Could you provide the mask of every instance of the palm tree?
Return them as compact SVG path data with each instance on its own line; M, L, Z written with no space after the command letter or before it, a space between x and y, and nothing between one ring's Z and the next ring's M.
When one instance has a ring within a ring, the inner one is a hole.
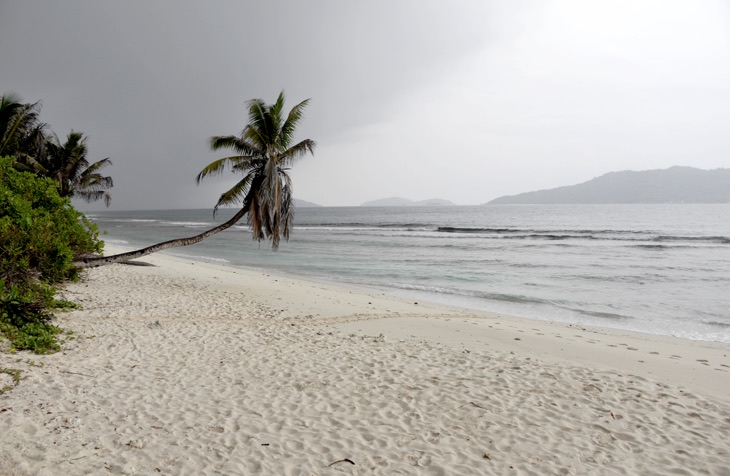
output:
M46 124L39 121L40 102L29 104L22 103L18 95L11 93L7 93L0 96L0 156L13 156L17 159L16 167L25 170L38 172L43 170L38 161L42 158L45 152L44 148L46 140L45 132Z
M309 153L313 154L316 143L308 138L292 146L293 134L309 101L303 101L292 108L287 117L283 118L284 96L282 91L273 105L266 105L260 98L249 101L249 122L240 137L231 135L211 137L210 142L212 150L231 149L237 154L217 160L203 169L196 178L197 183L207 176L221 174L229 165L234 172L240 172L245 176L229 190L221 195L215 207L236 203L242 199L248 208L247 221L252 230L253 238L259 241L270 237L273 250L278 248L281 234L288 240L293 218L292 183L287 171L295 160Z
M195 244L212 235L231 227L248 213L247 221L256 240L271 239L273 250L278 248L281 236L288 240L293 218L292 182L287 172L294 161L309 153L313 154L316 143L308 138L292 145L295 130L309 101L305 100L293 107L285 118L284 113L284 94L282 90L274 104L268 105L260 98L247 101L249 121L240 136L214 136L209 140L213 150L232 149L235 154L217 160L205 167L196 177L197 184L205 177L219 175L229 167L234 173L241 173L244 177L230 189L222 194L215 206L214 213L220 206L241 203L241 208L230 220L201 234L191 237L167 241L139 250L108 257L83 258L75 262L77 269L127 261L169 248Z
M113 187L112 177L104 176L98 171L112 163L108 157L90 165L86 158L87 152L86 137L81 133L72 131L67 136L66 142L62 144L55 134L47 141L46 148L47 154L41 162L45 169L44 175L54 179L59 184L59 194L63 197L77 197L89 202L103 199L108 207L112 197L107 190Z
M112 162L107 158L90 165L85 157L87 153L86 140L83 134L72 131L67 137L66 144L61 144L55 133L49 137L46 132L47 125L39 121L40 101L30 104L24 104L18 95L10 93L0 96L0 156L12 156L16 158L15 167L21 170L34 172L38 175L52 178L59 183L59 191L62 197L79 197L89 202L102 199L109 205L112 196L106 191L113 186L112 178L101 175L98 171Z

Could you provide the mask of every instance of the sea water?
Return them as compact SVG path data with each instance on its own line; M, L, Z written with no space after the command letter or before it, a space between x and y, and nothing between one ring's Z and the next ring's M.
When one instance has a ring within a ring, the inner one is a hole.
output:
M296 209L292 238L275 253L267 242L254 242L244 222L193 246L173 249L166 252L192 259L291 273L314 279L374 287L398 295L533 318L730 343L730 205L661 204L657 205L520 205L433 207L332 207ZM194 210L110 211L90 213L109 243L138 248L166 240L194 235L228 219L236 210L220 210L215 219L211 209Z

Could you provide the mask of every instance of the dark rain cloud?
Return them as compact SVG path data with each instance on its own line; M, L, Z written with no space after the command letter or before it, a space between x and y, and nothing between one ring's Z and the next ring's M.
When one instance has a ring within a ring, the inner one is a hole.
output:
M272 101L281 89L286 90L289 105L306 98L313 98L299 133L319 142L318 153L293 169L297 196L330 205L351 205L386 194L422 199L437 195L463 203L480 203L501 194L566 184L630 165L692 165L684 150L701 139L703 166L718 164L715 158L728 144L717 136L716 124L728 119L727 55L722 26L708 27L705 18L719 17L708 12L695 27L681 2L662 3L662 10L631 8L636 18L657 18L657 25L612 25L633 18L618 11L591 12L582 2L377 0L364 2L328 1L123 1L73 0L62 2L33 0L0 3L0 90L20 93L26 101L43 100L42 118L61 136L73 129L88 133L91 159L112 158L113 209L211 207L232 178L213 179L196 187L193 179L202 166L219 156L208 150L207 139L214 134L238 133L246 122L244 101L256 97ZM669 34L688 39L668 44L680 63L652 64ZM614 37L659 27L645 37ZM695 50L706 52L701 62L691 63ZM644 56L629 56L647 46ZM678 12L675 18L660 14Z

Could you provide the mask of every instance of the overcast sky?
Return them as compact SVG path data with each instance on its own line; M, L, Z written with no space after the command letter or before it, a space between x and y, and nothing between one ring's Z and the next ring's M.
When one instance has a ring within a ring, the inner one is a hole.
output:
M72 129L88 134L89 160L112 159L114 165L106 170L115 180L111 210L213 207L220 193L236 182L234 176L208 179L196 187L193 177L209 162L224 155L207 149L210 135L239 134L247 121L245 101L256 97L272 103L283 88L289 107L308 97L312 99L296 139L312 138L319 143L315 154L299 161L292 170L295 197L325 205L358 205L366 200L395 196L413 199L444 198L459 204L481 204L499 196L578 183L611 171L658 169L683 164L705 169L730 167L730 2L706 0L429 1L425 0L211 1L0 0L0 92L17 92L27 102L42 100L41 118L62 138Z

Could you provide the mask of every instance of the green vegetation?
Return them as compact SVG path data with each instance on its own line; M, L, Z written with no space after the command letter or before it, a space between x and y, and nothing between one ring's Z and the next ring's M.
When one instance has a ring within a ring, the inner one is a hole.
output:
M88 152L85 134L72 131L67 136L65 142L61 142L56 134L46 132L47 125L39 121L40 103L23 104L17 95L10 93L0 96L0 156L12 156L16 158L15 169L32 172L42 177L52 178L56 183L61 197L77 197L89 202L103 199L107 207L112 199L108 190L114 186L111 177L101 175L98 171L112 163L108 158L90 164L86 157Z
M240 136L215 136L209 141L213 150L232 149L234 155L217 160L205 167L197 176L198 183L207 176L218 175L228 168L243 175L242 179L220 197L215 207L241 203L241 209L227 222L194 237L172 240L137 251L109 257L90 257L101 252L103 242L99 241L97 228L71 206L70 197L78 197L90 202L103 199L108 207L111 197L108 191L113 185L112 178L100 175L99 170L112 163L108 158L92 164L88 163L86 140L83 134L72 131L63 143L55 134L46 133L47 125L39 121L40 103L23 104L18 96L11 94L0 95L0 338L5 337L11 344L10 350L30 350L39 354L59 350L59 336L63 331L52 324L52 310L74 308L74 303L55 299L56 287L65 281L76 279L80 268L126 261L171 247L194 244L235 224L245 215L256 240L271 239L273 249L277 249L282 236L288 239L293 219L292 182L287 172L294 161L308 154L313 154L316 143L308 138L294 144L294 134L309 100L302 101L285 114L283 91L271 106L259 98L248 102L249 121ZM14 369L0 369L13 377L16 384L20 377Z
M12 380L12 384L0 387L0 395L12 389L19 384L21 378L21 370L17 369L5 368L0 367L0 373L9 375Z
M39 121L40 102L29 104L21 103L20 97L10 92L0 97L0 156L14 156L17 160L16 166L24 170L36 171L40 169L35 158L44 155L45 133L46 125Z
M47 153L44 159L44 166L47 176L55 180L58 184L60 197L76 197L81 198L88 202L92 202L102 199L108 207L112 197L107 190L113 187L113 181L111 177L100 175L99 170L111 164L110 158L105 158L90 165L86 157L88 151L86 143L87 138L81 133L72 131L68 134L65 142L61 143L55 134L46 144Z
M59 349L57 337L62 331L51 323L51 309L73 307L73 304L55 299L56 286L66 280L76 279L78 275L72 263L82 255L101 252L103 243L99 241L96 227L72 207L69 199L60 196L58 186L53 180L17 170L17 161L10 157L0 158L0 334L9 339L14 349L46 353Z
M30 350L40 354L59 350L59 328L51 324L52 310L74 308L73 302L55 300L55 285L77 277L73 262L82 255L101 252L102 243L97 239L97 229L70 205L70 197L77 197L90 202L102 199L109 206L111 196L108 191L113 185L112 178L100 175L99 170L111 163L108 158L92 164L88 162L86 139L82 133L72 131L62 143L56 135L47 131L47 125L40 121L40 102L25 104L14 93L0 95L0 158L0 182L0 334L10 341L12 350Z

